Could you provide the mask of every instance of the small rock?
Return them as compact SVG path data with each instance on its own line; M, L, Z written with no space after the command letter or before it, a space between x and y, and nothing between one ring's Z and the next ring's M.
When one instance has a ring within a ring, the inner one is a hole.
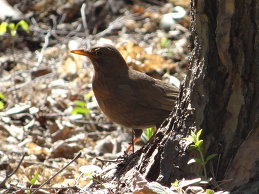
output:
M114 143L113 145L111 136L107 136L105 139L98 141L95 147L95 149L99 155L101 154L108 153L112 153L114 148Z
M5 20L7 17L11 17L13 19L22 19L22 14L19 10L15 9L7 3L9 2L5 0L0 0L0 8L1 6L0 18L1 20Z
M173 18L176 19L182 19L186 14L186 12L184 8L180 6L177 6L173 8Z
M161 20L160 22L160 26L163 30L168 31L174 29L175 25L175 21L173 17L174 14L172 13L168 13L163 15Z
M69 144L63 141L58 141L60 142L55 145L57 146L54 146L52 153L51 152L52 157L57 158L59 157L72 159L73 158L75 153L76 153L82 149L82 146L79 145L75 143L71 143Z

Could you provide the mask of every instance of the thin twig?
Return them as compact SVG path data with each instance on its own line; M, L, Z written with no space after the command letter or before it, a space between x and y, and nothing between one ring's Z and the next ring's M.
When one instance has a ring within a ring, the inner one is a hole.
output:
M35 190L32 192L32 194L36 192L36 191L40 189L45 185L48 183L60 173L66 168L73 162L78 159L81 155L81 152L79 152L70 162L57 172L51 177L43 183Z
M85 11L86 7L86 3L83 3L80 10L82 19L82 21L85 32L86 38L89 34L88 27L86 20L86 15Z
M76 186L67 186L65 187L41 187L41 189L43 189L47 190L47 189L51 190L56 189L56 190L61 189L79 189L77 190L81 189ZM40 188L21 188L21 190L37 190Z
M85 39L85 33L83 32L79 32L75 30L73 31L65 30L66 29L62 30L55 30L55 34L59 35L60 36L64 36L69 35L67 34L73 35L77 37L84 37ZM45 29L41 27L37 26L31 26L30 30L34 32L42 33L46 33L49 32L49 29ZM53 30L52 31L53 33Z
M128 19L132 17L132 15L127 15L125 16L119 17L117 18L109 24L107 28L104 30L95 35L94 35L96 39L97 39L111 33L113 30L117 30L122 28L124 24L127 20Z
M12 176L16 173L20 166L21 166L22 162L23 161L26 154L27 153L24 153L16 168L8 175L7 174L5 178L0 184L0 188L4 188L5 186L6 181Z
M116 163L117 162L116 158L115 160L108 160L97 158L96 158L98 161L103 162L111 162Z
M43 59L44 53L49 43L49 40L51 33L50 29L46 35L45 34L44 42L43 46L39 55L38 60L36 66L39 66L41 63Z
M33 80L31 79L31 75L30 77L27 81L21 84L17 85L15 83L15 86L10 88L6 89L7 92L11 92L14 91L19 90L29 85L33 84L38 81L51 77L52 77L56 74L52 73L48 73L48 74L38 77Z
M104 159L96 158L98 161L103 162L109 162L116 163L122 161L124 160L122 159L118 159L120 158L113 160L108 160Z

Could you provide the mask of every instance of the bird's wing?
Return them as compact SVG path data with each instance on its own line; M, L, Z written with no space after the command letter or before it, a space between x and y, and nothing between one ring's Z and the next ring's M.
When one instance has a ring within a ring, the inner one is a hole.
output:
M169 111L171 111L177 99L178 95L178 88L174 87L174 86L153 78L145 74L135 71L131 70L134 71L129 74L129 76L131 81L129 83L120 85L120 92L121 92L137 104L142 105L140 106L145 106L148 108L159 109Z

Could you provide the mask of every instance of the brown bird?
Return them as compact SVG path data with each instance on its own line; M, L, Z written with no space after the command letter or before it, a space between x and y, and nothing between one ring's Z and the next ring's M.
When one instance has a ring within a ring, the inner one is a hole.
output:
M149 127L159 127L162 122L167 118L172 110L178 95L178 88L174 86L153 78L145 74L129 68L126 62L118 50L114 47L110 45L105 45L101 46L96 46L88 50L73 50L70 52L89 57L94 67L95 71L92 84L94 94L101 109L106 116L111 120L128 128L143 129ZM141 135L138 130L138 135Z

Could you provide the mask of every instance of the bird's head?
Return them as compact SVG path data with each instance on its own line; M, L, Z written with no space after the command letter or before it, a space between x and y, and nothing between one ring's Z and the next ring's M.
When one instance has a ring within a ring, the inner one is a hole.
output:
M94 66L96 72L109 72L125 70L129 69L124 59L118 50L114 47L110 45L105 45L101 46L95 46L88 50L72 50L71 53L86 56L90 59Z

